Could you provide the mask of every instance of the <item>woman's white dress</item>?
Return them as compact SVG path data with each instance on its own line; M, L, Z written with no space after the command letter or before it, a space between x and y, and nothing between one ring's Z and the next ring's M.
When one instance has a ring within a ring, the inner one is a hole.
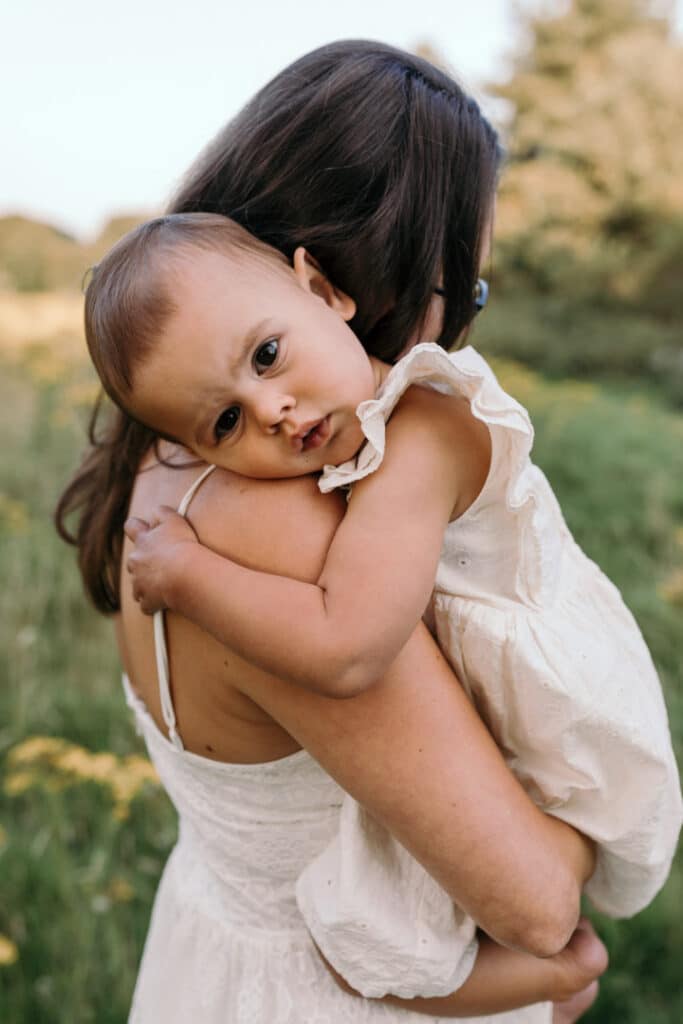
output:
M382 1022L434 1022L439 1020L343 993L321 963L296 902L295 887L302 870L324 851L338 831L344 792L304 750L268 764L229 764L210 760L184 750L177 726L171 696L162 616L156 617L155 630L160 697L170 739L163 735L125 677L125 693L158 774L179 815L179 837L166 865L155 900L129 1019L130 1024L355 1024ZM549 1024L550 1004L539 1005L489 1017L476 1017L476 1024ZM400 986L403 961L396 963L396 983ZM178 510L184 512L193 494L193 486ZM392 969L382 953L382 969ZM404 922L407 936L412 930L412 922Z
M339 467L326 467L319 484L323 491L347 486L375 471L384 459L386 420L410 385L431 386L466 398L474 415L488 426L492 445L491 467L483 490L465 514L448 525L427 620L513 772L539 807L597 840L597 869L585 890L596 908L613 916L630 916L649 903L667 878L681 825L681 791L660 684L642 635L615 587L573 541L545 475L529 461L534 434L527 412L501 388L488 364L470 347L450 355L432 343L415 346L389 373L377 398L359 405L358 414L367 442L355 458ZM345 797L338 832L326 850L305 869L297 887L299 906L321 950L357 990L372 996L395 990L398 964L403 994L443 994L461 983L472 963L474 927L396 841L373 822L350 797Z

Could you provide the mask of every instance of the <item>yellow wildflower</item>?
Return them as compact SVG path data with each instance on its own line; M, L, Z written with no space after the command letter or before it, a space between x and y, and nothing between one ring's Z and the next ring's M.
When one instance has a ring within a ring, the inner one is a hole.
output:
M67 745L66 741L58 737L36 735L23 741L13 748L9 754L8 760L11 765L30 763L39 760L52 757L62 752Z
M119 822L123 822L129 817L130 813L129 807L127 802L116 802L114 806L112 814L114 819Z
M10 795L16 795L32 785L41 785L50 792L81 782L93 781L108 789L114 802L114 818L122 821L128 816L129 805L144 785L149 782L158 785L159 781L156 771L147 759L138 755L118 756L110 752L95 753L58 737L34 736L17 745L10 753L8 760L13 771L6 780L5 791Z
M0 967L12 965L18 960L19 954L17 945L5 935L0 934Z
M74 775L81 778L88 778L91 776L90 767L91 755L83 748L77 745L73 745L68 747L61 753L53 759L54 766L57 770Z
M8 774L3 787L5 795L12 796L19 795L36 784L38 780L35 774L29 771L19 771Z
M108 782L111 776L119 770L119 763L118 759L114 754L105 752L90 755L89 777L104 782Z
M148 759L139 755L133 754L125 757L122 762L126 770L137 780L138 786L148 782L155 784L159 784L159 776L154 767Z
M55 768L66 773L72 774L80 779L97 781L107 784L111 775L117 770L118 760L114 754L108 753L94 754L81 747L75 745L68 748L53 760Z
M0 528L12 534L20 534L25 532L28 526L29 517L27 507L21 502L11 498L0 492Z
M658 591L661 597L670 604L683 607L683 569L674 570L659 586Z
M129 755L123 760L115 774L110 778L110 783L116 802L125 805L129 803L146 783L159 784L159 778L154 768L148 760L137 755Z
M129 902L134 898L135 894L133 887L127 880L119 876L115 876L111 881L107 889L107 894L113 902Z

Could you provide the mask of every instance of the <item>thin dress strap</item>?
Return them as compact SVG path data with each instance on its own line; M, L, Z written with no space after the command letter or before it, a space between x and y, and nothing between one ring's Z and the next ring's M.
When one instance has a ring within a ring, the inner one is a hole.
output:
M161 708L164 720L167 727L170 741L177 750L183 750L184 746L176 727L176 718L170 691L169 666L165 629L165 619L163 610L155 613L153 619L155 651ZM200 486L216 467L212 465L207 467L193 483L183 497L177 509L179 515L185 516L192 500Z

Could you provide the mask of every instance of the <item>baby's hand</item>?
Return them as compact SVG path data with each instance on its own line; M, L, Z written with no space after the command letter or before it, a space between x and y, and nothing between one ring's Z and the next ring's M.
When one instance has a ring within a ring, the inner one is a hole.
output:
M187 549L185 545L198 543L197 535L186 519L167 506L160 506L149 522L135 517L129 518L124 525L124 531L135 546L126 563L126 568L133 578L133 594L146 615L173 606L172 598L173 584L183 555Z
M597 980L605 971L608 965L608 955L605 947L588 919L581 918L565 949L548 961L554 961L560 970L557 978L558 986L553 993L554 1007L553 1024L567 1024L574 1021L596 998L598 989Z

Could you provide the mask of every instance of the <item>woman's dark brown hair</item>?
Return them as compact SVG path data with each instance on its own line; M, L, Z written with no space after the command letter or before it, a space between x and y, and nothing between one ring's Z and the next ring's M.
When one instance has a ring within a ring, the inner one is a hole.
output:
M369 353L392 363L419 329L436 285L444 286L445 304L440 343L449 348L473 317L472 295L479 272L479 255L491 214L501 154L496 134L475 103L449 76L421 58L376 42L344 41L321 47L295 62L269 82L207 148L190 171L169 207L169 212L210 211L228 216L289 257L302 244L318 261L332 281L354 298L359 310L351 325Z
M204 211L226 215L289 257L302 244L321 264L330 278L356 300L358 312L351 324L367 351L391 363L419 332L436 285L445 289L444 312L439 344L449 348L473 318L473 296L484 235L490 219L500 158L497 136L476 105L448 75L416 56L376 42L348 41L326 45L302 57L272 79L209 146L189 172L169 208L172 213ZM60 536L79 547L79 563L88 594L103 613L118 610L121 534L138 462L156 438L150 430L128 422L118 410L103 436L97 437L96 416L91 427L91 450L58 504L56 520ZM81 513L75 532L65 522L73 513Z

